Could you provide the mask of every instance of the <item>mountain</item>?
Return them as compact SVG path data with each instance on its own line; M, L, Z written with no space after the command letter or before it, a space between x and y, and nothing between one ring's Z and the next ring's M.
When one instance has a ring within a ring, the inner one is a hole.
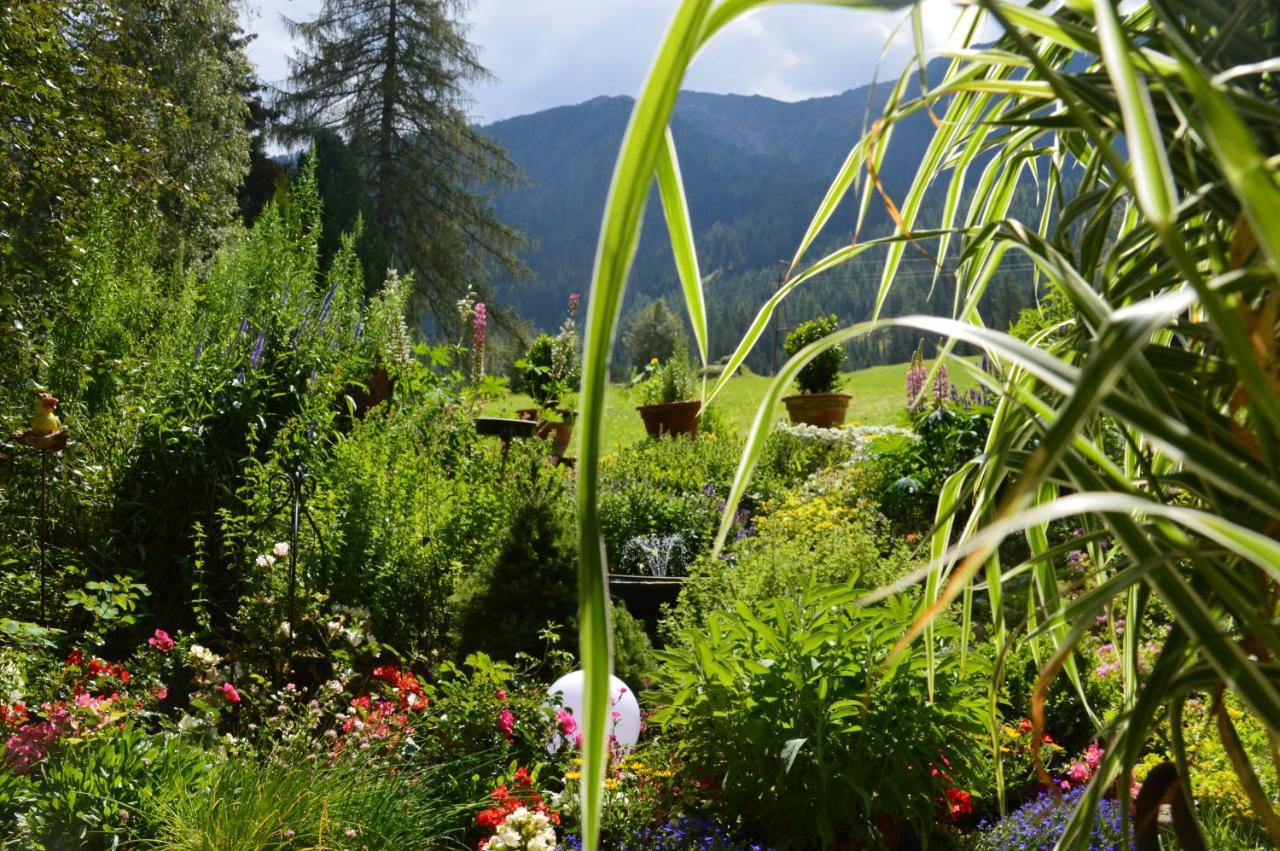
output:
M725 355L773 287L779 260L789 260L838 168L870 119L880 114L892 87L884 83L794 103L759 96L721 95L687 91L680 93L671 125L678 150L702 272L714 276L708 285L713 357ZM487 125L481 129L500 143L524 172L526 183L494 197L497 215L536 241L525 258L534 275L526 279L499 281L496 295L543 329L554 329L561 322L568 293L588 290L600 222L612 169L634 101L627 97L599 97L577 105L560 107ZM875 289L875 259L865 254L864 261L797 291L787 304L793 322L835 309L846 322L866 318ZM624 312L660 296L679 303L677 281L656 189L647 207ZM881 175L886 192L900 201L935 130L927 113L919 110L896 124ZM812 251L850 240L856 212L847 200ZM892 225L881 202L872 203L862 236L888 232ZM922 257L912 257L905 276L932 280L932 269ZM757 369L767 368L770 353L758 350L750 363ZM941 75L941 64L934 63L929 76Z

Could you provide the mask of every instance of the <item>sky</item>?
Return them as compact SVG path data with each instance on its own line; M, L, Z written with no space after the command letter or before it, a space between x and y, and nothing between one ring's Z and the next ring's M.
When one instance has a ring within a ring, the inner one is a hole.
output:
M494 79L474 85L470 110L474 122L485 123L605 95L636 95L678 0L474 0L464 19L482 60ZM723 30L698 58L687 75L683 88L716 93L759 94L790 101L838 93L871 81L889 36L906 12L869 12L786 4L756 11ZM280 16L304 20L315 15L324 0L246 0L245 29L258 34L248 51L262 78L277 85L286 79L293 46ZM925 43L932 49L944 45L959 11L947 0L924 0ZM910 24L901 27L883 60L881 75L897 74L913 54Z

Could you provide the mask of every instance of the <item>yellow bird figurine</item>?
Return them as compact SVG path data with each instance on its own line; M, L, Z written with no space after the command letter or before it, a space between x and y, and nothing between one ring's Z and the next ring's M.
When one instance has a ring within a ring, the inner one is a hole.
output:
M33 435L40 436L51 435L62 427L59 419L54 412L59 402L57 398L46 392L42 392L37 395L35 409L30 421L30 431Z

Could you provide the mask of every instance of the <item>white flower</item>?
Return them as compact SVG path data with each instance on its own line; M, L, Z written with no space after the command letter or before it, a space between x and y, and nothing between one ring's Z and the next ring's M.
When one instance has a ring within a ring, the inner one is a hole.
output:
M281 623L278 630L279 635L283 638L288 639L292 638L292 628L290 623L286 621Z
M325 686L336 694L342 694L344 690L343 684L338 680L334 679L327 682Z
M202 722L192 715L184 713L177 723L179 731L184 733L192 731L202 726Z
M525 807L519 807L507 816L494 835L483 847L488 851L555 851L557 840L555 831L547 815L541 812L531 812Z
M286 542L279 542L274 545L273 550L274 555L279 558L284 558L288 556L289 552L289 544Z
M256 563L259 568L264 569L268 569L274 565L275 559L272 555L266 554L261 554L256 557Z
M329 638L334 639L342 632L343 626L342 622L339 620L333 620L328 622L326 626Z
M201 645L193 644L189 649L187 653L188 660L195 666L210 669L216 666L222 661L220 657Z
M335 614L345 615L354 620L367 621L370 617L370 613L367 609L360 607L353 607L335 603L331 605L330 609Z
M364 640L364 636L356 630L348 629L343 630L343 635L347 642L353 647L358 647Z

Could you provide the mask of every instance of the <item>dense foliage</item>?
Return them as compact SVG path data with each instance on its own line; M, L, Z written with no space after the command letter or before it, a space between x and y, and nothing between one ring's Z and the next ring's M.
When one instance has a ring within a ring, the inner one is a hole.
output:
M1245 753L1222 696L1228 692L1280 736L1280 698L1269 666L1277 648L1275 579L1280 553L1272 540L1280 505L1272 470L1280 418L1273 305L1280 246L1274 58L1279 29L1268 7L1152 1L1122 8L1109 0L1048 7L987 0L965 8L956 27L964 46L929 71L922 51L837 170L772 293L760 305L726 363L730 372L751 356L793 292L815 294L832 269L857 270L878 251L872 320L831 335L832 344L865 339L888 328L911 329L982 349L990 367L969 372L997 396L981 454L960 464L939 490L928 564L897 585L920 583L924 605L887 657L899 663L924 642L929 680L938 674L931 646L955 604L963 624L981 616L999 659L1018 642L1030 643L1039 668L1029 722L1034 738L1046 733L1044 703L1058 676L1084 695L1079 660L1094 625L1110 625L1123 684L1117 711L1090 715L1108 745L1086 772L1088 786L1065 822L1056 848L1087 848L1097 812L1114 789L1124 818L1133 794L1126 780L1164 718L1184 737L1184 709L1192 693L1213 693L1218 736L1273 843L1280 843L1280 816L1256 775L1276 766ZM584 654L596 701L586 708L588 794L597 808L604 775L602 695L608 654L598 464L610 350L655 174L678 268L697 271L700 260L687 226L691 200L678 179L677 97L686 69L706 43L758 3L717 4L689 0L679 6L635 107L614 168L598 245L585 344L579 514ZM1013 337L987 314L995 272L1021 256L1068 302L1028 317ZM782 388L808 364L808 354L791 358L764 394L722 517L716 551L728 541L736 509L760 460ZM952 296L948 319L894 314L912 253L925 259L930 287L943 282ZM882 208L895 224L888 236L862 235L836 245L821 239L847 198L860 211ZM905 190L889 192L880 176L924 113L937 128L920 156L907 156L917 175ZM1197 773L1179 746L1160 772L1179 813ZM703 348L712 336L701 308L703 281L682 273L696 343ZM948 426L940 449L957 454L977 441ZM1075 524L1085 548L1063 542L1054 523ZM1194 818L1176 827L1184 842L1202 847ZM1034 208L1018 202L1029 180L1043 191ZM1069 553L1080 578L1060 575L1058 558ZM1003 33L993 45L977 43L989 23ZM597 823L589 807L587 847L593 849ZM922 7L915 6L914 30L920 43Z
M577 334L575 293L557 335L539 338L518 371L545 419L581 416L579 459L552 456L536 425L498 441L476 417L504 391L489 338L490 309L460 272L432 292L458 292L448 343L429 343L408 325L415 278L386 268L397 230L360 134L322 133L288 185L262 191L262 124L233 10L226 2L12 3L0 13L2 130L11 159L0 171L0 311L0 843L7 847L638 849L1126 847L1149 844L1159 801L1170 800L1177 842L1224 851L1270 847L1280 839L1276 611L1276 270L1280 248L1273 18L1248 3L1232 11L1152 0L1121 12L1106 1L1045 9L992 0L962 13L976 34L984 14L1004 24L999 43L907 72L843 165L781 280L720 256L711 265L744 272L770 300L714 331L704 316L698 261L672 135L680 73L701 42L752 4L683 3L617 165L585 339ZM646 439L601 456L605 379L630 258L655 174L690 315L688 326L656 307L633 331L646 348L688 334L700 355L747 327L723 368L694 373L681 346L645 369L655 401L700 396L706 414L698 437ZM823 337L860 355L895 350L914 345L895 425L820 428L774 424L789 382L828 390L843 348L801 353ZM454 60L445 89L477 70L445 4L341 5L386 48L378 60L331 42L328 51L388 83L403 63ZM892 313L926 285L948 289L953 319L914 317L838 330L836 317L801 325L748 433L733 434L715 407L788 304L806 315ZM1048 283L1046 301L1016 318L984 312L1021 252ZM938 132L920 139L916 184L895 183L891 138L931 116ZM861 312L805 301L837 284L830 271L879 277ZM832 239L856 184L866 233ZM407 94L374 87L342 106L365 112ZM924 348L949 338L984 351L981 360L944 349L929 364ZM918 279L906 260L910 241L929 262ZM806 134L790 134L796 156L818 158ZM729 165L711 160L690 191ZM1039 181L1046 202L1031 210L1026 192ZM755 221L790 221L785 204ZM342 74L313 67L317 86Z

